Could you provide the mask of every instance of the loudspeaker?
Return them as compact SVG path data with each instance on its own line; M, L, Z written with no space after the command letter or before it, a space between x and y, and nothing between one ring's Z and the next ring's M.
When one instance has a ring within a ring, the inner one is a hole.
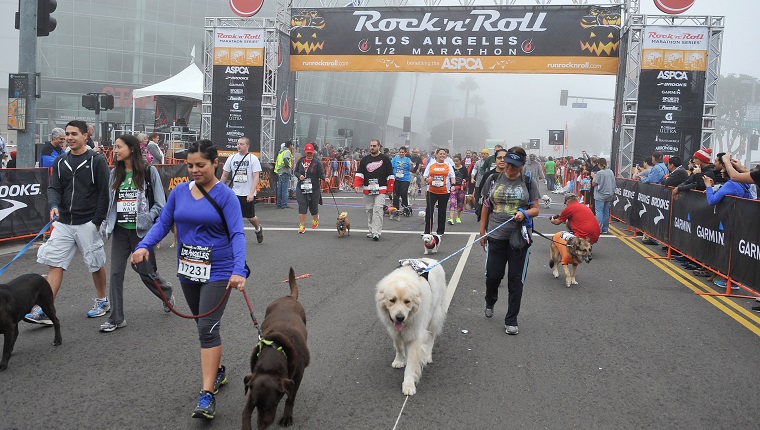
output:
M403 120L403 131L406 132L411 132L411 117L407 116L405 116Z

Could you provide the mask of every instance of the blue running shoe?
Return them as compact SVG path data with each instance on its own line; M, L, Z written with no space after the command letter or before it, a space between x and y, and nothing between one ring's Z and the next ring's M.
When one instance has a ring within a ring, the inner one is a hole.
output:
M213 394L217 394L221 386L227 384L228 380L226 376L226 370L224 366L221 366L218 370L215 380L214 385L214 389Z
M200 418L213 419L215 415L215 399L213 393L206 391L202 391L198 400L198 404L195 408L192 414L192 418Z
M92 318L104 316L108 312L110 311L110 303L108 298L101 299L93 299L95 303L94 304L91 310L87 311L87 317Z
M53 325L53 323L46 315L39 306L35 305L32 309L32 311L24 316L23 320L27 322L32 323L44 325Z

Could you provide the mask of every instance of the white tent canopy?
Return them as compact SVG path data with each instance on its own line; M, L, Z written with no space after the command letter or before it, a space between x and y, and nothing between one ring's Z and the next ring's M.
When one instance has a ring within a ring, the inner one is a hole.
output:
M196 64L194 62L176 75L165 80L141 89L137 89L133 91L133 99L155 96L164 96L190 98L196 100L202 100L203 96L203 74ZM132 116L132 130L135 130L135 104L133 101Z

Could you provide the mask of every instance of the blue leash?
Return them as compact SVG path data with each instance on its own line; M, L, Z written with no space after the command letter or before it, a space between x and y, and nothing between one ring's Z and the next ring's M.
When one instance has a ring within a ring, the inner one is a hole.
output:
M421 269L420 268L421 273L428 272L445 261L458 254L478 242L483 238L487 236L508 223L514 220L514 216L487 232L482 236L477 238L472 242L466 245L443 259L434 264Z
M44 226L35 237L18 252L13 259L3 266L0 270L0 274L1 276L12 263L23 255L32 245L36 239L40 236L46 231L48 230L52 223L56 219L53 219Z

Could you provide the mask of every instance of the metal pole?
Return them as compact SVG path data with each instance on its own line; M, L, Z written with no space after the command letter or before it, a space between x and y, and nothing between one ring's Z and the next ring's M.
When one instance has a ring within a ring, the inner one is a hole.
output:
M455 109L455 103L454 105L455 100L452 100L452 120L451 133L450 150L453 156L454 146L454 129Z
M17 132L17 168L30 168L35 167L35 132L37 127L36 120L36 97L37 91L36 84L37 16L38 0L19 1L20 13L19 49L19 73L28 73L29 89L26 99L26 130Z

